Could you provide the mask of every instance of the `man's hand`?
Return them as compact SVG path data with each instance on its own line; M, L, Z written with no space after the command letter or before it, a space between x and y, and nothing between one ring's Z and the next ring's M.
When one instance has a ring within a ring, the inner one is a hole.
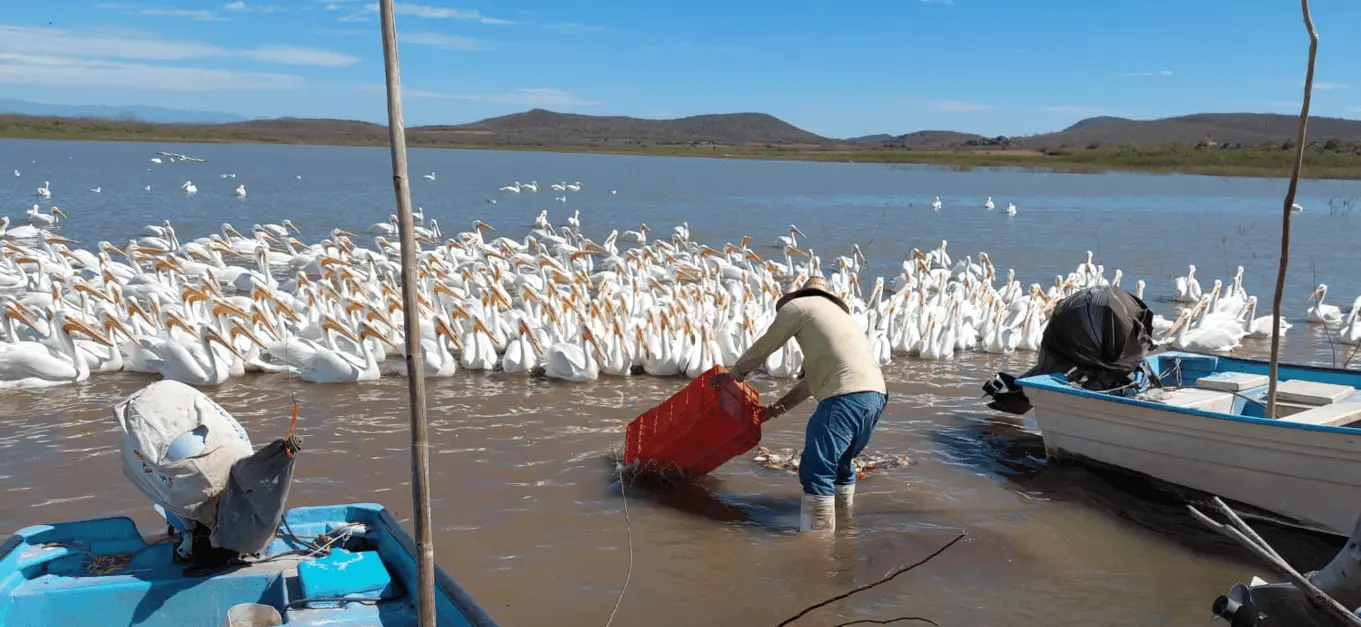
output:
M719 388L738 383L737 379L729 373L725 372L716 374L710 379L709 385L714 388Z
M766 416L765 420L772 420L784 414L788 410L778 402L763 407L763 411L765 412Z

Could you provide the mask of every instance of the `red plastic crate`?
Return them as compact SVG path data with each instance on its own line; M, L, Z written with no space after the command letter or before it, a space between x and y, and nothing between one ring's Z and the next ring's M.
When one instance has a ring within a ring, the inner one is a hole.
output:
M711 387L710 381L715 375L728 372L721 366L715 366L658 406L638 417L627 426L624 463L656 470L672 470L691 475L705 475L733 458L754 448L761 440L761 424L767 419L767 412L760 406L760 394L744 382L719 388Z

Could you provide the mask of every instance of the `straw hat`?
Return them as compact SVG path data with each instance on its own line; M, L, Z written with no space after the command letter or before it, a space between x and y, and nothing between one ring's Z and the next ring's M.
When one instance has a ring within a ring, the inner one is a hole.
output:
M819 296L829 299L849 314L849 308L841 298L832 293L829 283L822 276L813 276L801 284L794 285L791 290L777 301L776 306L777 311L790 301L804 296Z

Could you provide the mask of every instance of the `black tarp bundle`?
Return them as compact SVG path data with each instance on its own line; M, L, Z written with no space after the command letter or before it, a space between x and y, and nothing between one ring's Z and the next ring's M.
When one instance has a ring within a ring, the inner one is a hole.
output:
M1031 408L1015 379L1043 374L1066 373L1071 382L1086 389L1112 393L1127 389L1136 381L1136 375L1144 370L1145 359L1152 346L1152 313L1143 301L1121 288L1113 286L1097 286L1083 289L1065 298L1055 307L1044 333L1035 366L1018 378L1003 372L983 386L985 394L993 398L988 407L1021 415Z

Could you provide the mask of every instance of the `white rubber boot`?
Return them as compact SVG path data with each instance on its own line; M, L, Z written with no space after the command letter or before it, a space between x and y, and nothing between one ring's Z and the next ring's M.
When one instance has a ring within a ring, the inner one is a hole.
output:
M849 485L841 485L835 486L835 504L838 515L847 516L851 514L854 500L855 488L855 484Z
M806 494L802 496L800 519L800 532L830 532L835 530L835 513L836 509L834 496L810 495Z

